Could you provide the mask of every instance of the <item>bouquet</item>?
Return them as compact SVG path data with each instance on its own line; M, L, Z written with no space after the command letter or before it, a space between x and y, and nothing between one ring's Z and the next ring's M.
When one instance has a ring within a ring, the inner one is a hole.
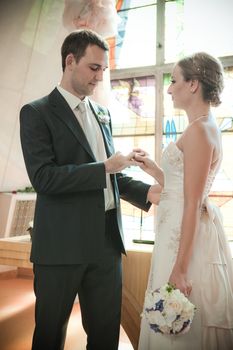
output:
M154 291L147 291L146 293L144 311L141 317L145 317L149 323L150 328L155 332L166 334L174 335L183 334L187 332L190 328L194 315L196 307L181 293L179 289L175 289L171 284L168 283Z

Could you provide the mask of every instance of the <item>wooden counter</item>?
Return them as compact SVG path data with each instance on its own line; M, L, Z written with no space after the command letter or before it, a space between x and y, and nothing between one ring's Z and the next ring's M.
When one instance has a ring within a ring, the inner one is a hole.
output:
M30 235L22 235L24 236L19 236L4 238L0 239L0 265L5 265L21 267L26 268L32 268L32 264L29 260L30 256L31 244L30 239Z

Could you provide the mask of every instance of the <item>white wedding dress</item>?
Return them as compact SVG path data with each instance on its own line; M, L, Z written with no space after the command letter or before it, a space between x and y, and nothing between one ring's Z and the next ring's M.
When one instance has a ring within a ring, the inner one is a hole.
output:
M150 329L146 319L142 318L139 345L139 350L233 350L233 264L228 243L225 236L219 209L211 203L207 197L219 166L219 164L210 171L204 195L199 228L195 243L193 254L188 273L188 280L192 280L192 291L189 299L197 307L190 331L183 335L168 336L157 333ZM173 141L168 146L163 153L162 160L162 166L165 178L165 185L157 211L157 223L154 250L152 255L151 268L148 284L148 290L154 290L167 283L175 261L179 244L181 223L183 210L183 154Z

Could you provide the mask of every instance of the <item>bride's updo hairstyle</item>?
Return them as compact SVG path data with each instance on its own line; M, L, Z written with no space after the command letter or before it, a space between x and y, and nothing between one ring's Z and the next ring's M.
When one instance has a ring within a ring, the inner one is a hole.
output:
M221 104L220 95L222 91L224 86L223 75L223 70L222 65L219 60L204 52L200 52L184 58L178 61L177 65L181 68L183 76L185 81L188 81L197 79L201 83L202 87L203 100L209 102L212 106L216 107Z

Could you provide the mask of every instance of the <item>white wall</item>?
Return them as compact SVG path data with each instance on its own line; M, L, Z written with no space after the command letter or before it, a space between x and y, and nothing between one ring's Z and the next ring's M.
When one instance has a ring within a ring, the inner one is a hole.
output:
M95 30L104 37L111 36L116 32L117 17L115 6L115 0L103 0L99 2L87 0L0 0L0 103L1 107L0 122L0 191L10 191L19 189L30 185L26 172L22 155L19 136L19 111L24 104L47 94L57 85L62 74L60 48L65 37L73 30L85 27ZM103 82L99 85L92 98L103 104L108 105L110 98L110 79L108 70L105 75Z
M1 108L0 121L0 191L9 191L18 189L30 185L26 172L22 155L19 137L19 111L23 104L47 94L54 88L59 81L62 72L61 67L60 48L63 41L68 32L62 25L62 17L64 6L64 0L51 0L47 1L39 0L10 0L8 1L0 1L0 104Z

